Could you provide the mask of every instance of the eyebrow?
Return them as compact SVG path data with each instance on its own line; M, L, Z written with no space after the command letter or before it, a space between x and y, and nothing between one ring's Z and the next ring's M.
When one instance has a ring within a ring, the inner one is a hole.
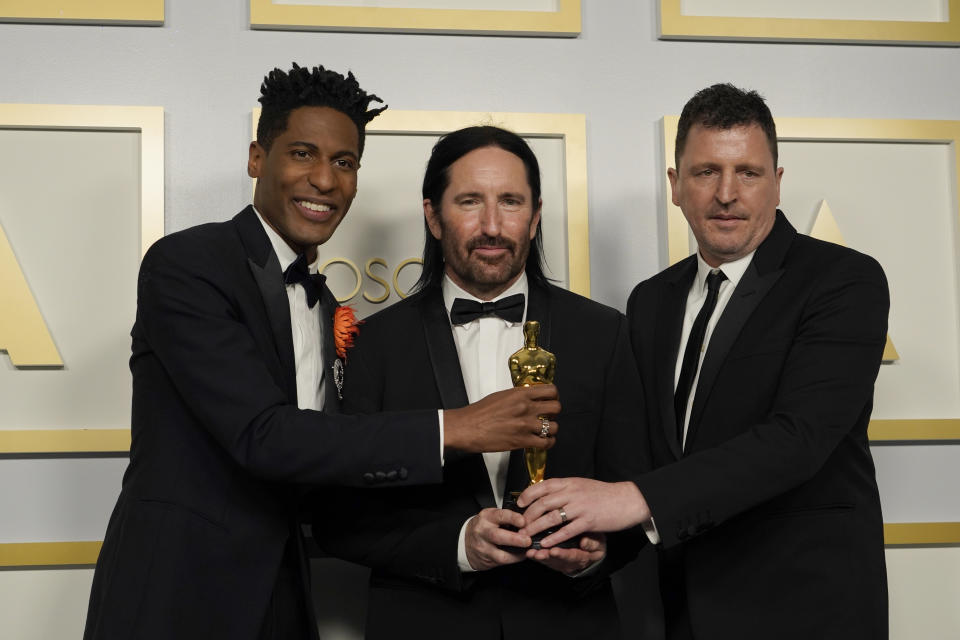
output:
M526 201L526 197L523 193L509 191L496 194L499 200L506 197L511 197L522 201ZM454 195L454 199L465 198L483 198L484 194L478 191L471 191L467 192L461 192Z
M288 144L288 148L298 147L302 147L306 148L312 152L319 152L319 147L312 143L304 141L293 141ZM344 149L331 154L332 157L340 157L349 156L355 159L359 159L357 153L348 149Z
M746 162L734 164L735 171L752 170L758 173L766 173L766 169L763 165ZM707 168L719 168L725 163L710 161L705 161L698 163L692 163L687 166L685 170L694 171Z

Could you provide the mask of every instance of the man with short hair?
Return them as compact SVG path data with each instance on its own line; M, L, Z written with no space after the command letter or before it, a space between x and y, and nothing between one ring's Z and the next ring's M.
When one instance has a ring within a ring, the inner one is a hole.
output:
M685 106L678 126L675 167L668 170L673 202L680 207L698 241L698 252L639 285L630 296L627 309L633 350L641 373L654 471L636 476L631 483L606 484L584 479L548 480L520 497L530 519L543 515L522 533L532 533L557 521L556 510L562 508L571 524L544 544L584 531L611 531L641 523L660 548L660 579L668 639L882 639L888 636L886 581L881 510L867 434L874 386L885 341L889 297L884 273L877 261L856 251L798 234L778 208L782 170L777 163L777 138L772 116L759 94L716 84L698 93Z
M546 476L575 474L617 481L644 469L636 422L640 409L636 392L639 383L629 350L625 318L616 311L548 283L542 267L540 173L536 157L522 137L494 126L464 128L442 137L432 151L423 183L425 226L424 267L415 294L366 320L352 352L344 388L345 410L358 412L450 408L511 385L509 357L524 346L523 320L540 322L539 346L556 355L556 385L563 397L563 411L557 418L564 432L547 456ZM530 484L521 449L447 460L442 486L335 494L320 504L340 514L341 527L315 527L315 538L328 553L372 567L366 629L367 640L453 638L461 640L619 638L619 623L608 574L626 561L636 544L589 534L574 548L554 549L537 560L529 559L531 539L514 531L525 523L521 514L503 508L505 495Z
M354 78L321 68L271 71L261 87L263 111L248 160L248 175L258 179L253 203L230 221L197 226L159 239L144 257L139 277L137 318L132 331L133 410L130 461L97 563L85 632L87 640L158 639L248 640L316 638L317 632L306 594L307 581L302 538L297 520L300 485L402 486L441 481L443 449L475 452L516 446L551 445L557 426L538 417L560 411L553 387L505 392L453 411L420 411L361 417L336 415L343 354L334 343L335 299L317 274L318 246L330 238L353 201L366 124L383 109L367 109L378 98L363 91Z

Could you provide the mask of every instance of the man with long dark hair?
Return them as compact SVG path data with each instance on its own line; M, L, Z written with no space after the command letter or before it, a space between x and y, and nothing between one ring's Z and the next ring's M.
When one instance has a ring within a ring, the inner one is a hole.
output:
M610 480L623 479L644 468L637 428L637 373L629 352L625 319L619 312L550 284L544 273L540 234L541 199L538 161L526 142L514 133L489 125L458 130L441 138L432 151L423 183L425 226L424 267L416 294L368 319L352 353L344 388L344 407L350 412L451 408L512 385L507 359L524 345L524 320L540 321L540 346L557 357L556 380L565 409L557 418L564 432L547 457L546 476L578 474ZM608 576L632 554L636 545L595 535L583 537L574 548L554 549L543 558L531 559L531 539L515 531L526 523L519 513L503 508L505 495L530 484L521 449L447 459L442 486L335 494L321 506L342 513L341 527L315 526L315 535L325 551L373 568L365 636L371 640L457 638L461 640L619 638L618 618Z

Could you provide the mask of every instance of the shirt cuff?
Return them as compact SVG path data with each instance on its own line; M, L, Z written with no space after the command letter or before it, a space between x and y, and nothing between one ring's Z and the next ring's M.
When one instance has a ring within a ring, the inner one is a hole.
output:
M654 518L651 516L650 520L641 523L641 526L650 543L655 545L660 543L661 539L655 524Z
M475 572L476 570L470 565L466 555L465 542L465 537L466 527L472 518L465 521L460 530L458 544L458 566L461 572Z
M444 465L444 423L443 410L438 410L439 434L440 456L440 462L442 468Z

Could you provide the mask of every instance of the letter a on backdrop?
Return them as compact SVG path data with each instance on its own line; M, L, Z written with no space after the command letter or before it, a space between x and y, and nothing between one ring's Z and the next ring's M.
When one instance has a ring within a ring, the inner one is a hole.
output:
M0 310L0 350L6 351L12 363L17 367L37 366L54 367L62 367L63 363L8 240L2 225L0 225Z
M815 238L846 246L844 239L835 218L826 201L823 200L816 216L809 235ZM883 363L890 363L899 360L899 355L889 335L887 335L886 342L882 357Z

